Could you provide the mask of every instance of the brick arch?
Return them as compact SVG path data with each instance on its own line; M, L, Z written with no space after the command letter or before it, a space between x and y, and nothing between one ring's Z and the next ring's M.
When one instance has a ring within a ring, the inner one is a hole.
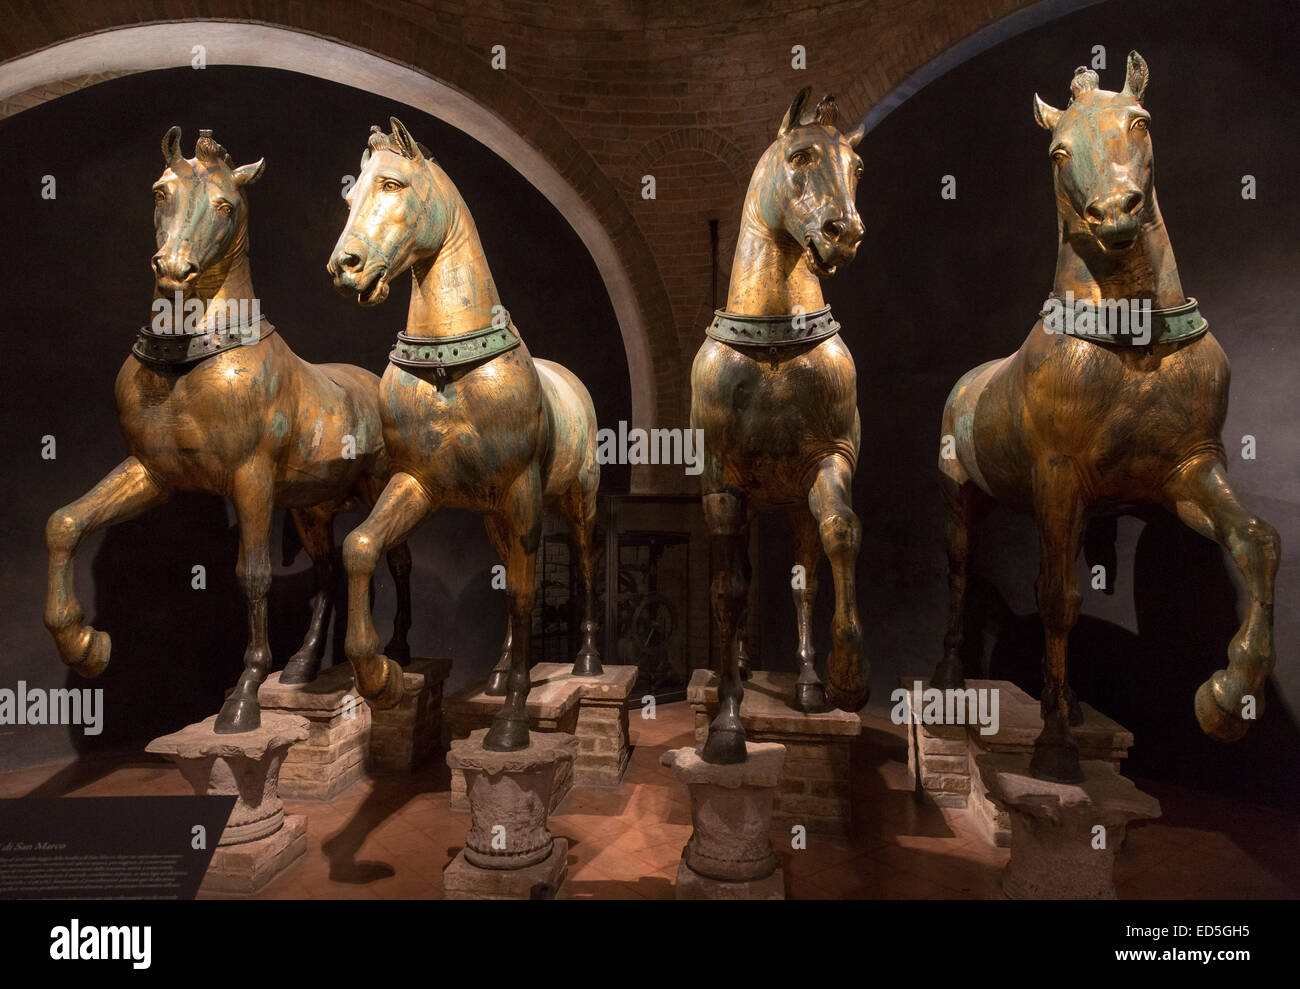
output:
M655 163L675 151L686 149L703 151L720 160L727 168L743 190L747 186L754 164L743 150L715 130L701 127L682 127L664 133L642 145L633 156L632 161L624 176L624 182L631 188L639 188L643 176L649 173Z
M15 110L121 74L190 64L192 43L206 46L208 63L258 65L304 72L401 100L460 128L497 151L556 206L590 250L614 305L627 356L634 424L649 426L675 422L684 406L680 376L661 372L681 366L675 333L651 332L651 327L672 327L671 312L654 257L615 186L559 123L521 87L466 49L454 47L415 26L395 47L431 53L416 70L367 50L294 27L231 21L124 24L40 46L31 54L6 61L0 83L0 102ZM633 489L656 488L653 474L633 471ZM314 19L299 7L288 7L283 20Z

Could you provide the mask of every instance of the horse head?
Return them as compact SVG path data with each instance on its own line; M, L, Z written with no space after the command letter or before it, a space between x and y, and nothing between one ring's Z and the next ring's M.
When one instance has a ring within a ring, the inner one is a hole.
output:
M1098 89L1098 74L1083 67L1076 69L1071 85L1072 99L1064 110L1054 108L1034 96L1034 120L1053 135L1049 151L1054 164L1058 210L1069 231L1092 238L1105 254L1118 255L1132 248L1154 199L1152 147L1149 134L1150 114L1141 106L1149 75L1146 63L1137 52L1129 52L1125 85L1120 93Z
M173 126L165 134L161 145L167 167L153 186L157 251L151 260L158 292L166 297L178 291L192 296L204 273L222 268L223 264L237 257L246 248L248 207L243 188L259 179L265 167L264 159L237 168L227 151L213 139L209 130L201 130L194 158L186 159L180 150L181 128Z
M749 202L763 224L777 236L787 236L803 248L808 268L821 278L831 276L838 267L852 260L865 230L855 207L856 186L862 172L862 162L854 150L864 133L863 125L848 133L840 133L835 97L828 95L814 106L808 106L812 88L806 87L796 95L782 121L776 138L763 155L751 180Z
M361 305L377 305L387 298L390 280L417 261L438 255L453 221L454 199L443 185L449 182L425 147L415 140L397 118L391 117L392 134L386 134L377 126L372 127L357 179L345 197L350 207L349 219L334 248L327 269L340 293L355 293Z

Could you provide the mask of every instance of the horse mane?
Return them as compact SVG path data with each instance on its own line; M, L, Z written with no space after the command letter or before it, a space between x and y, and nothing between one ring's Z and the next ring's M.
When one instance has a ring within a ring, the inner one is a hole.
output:
M1070 83L1071 95L1071 103L1085 92L1099 89L1099 78L1096 72L1084 66L1078 66Z
M367 153L374 153L385 149L407 159L411 158L392 134L386 133L377 125L372 125L367 141ZM417 147L423 156L436 164L436 160L428 148L421 142L416 141Z
M839 112L835 96L828 93L812 108L801 114L800 125L819 124L837 129L839 128Z
M236 167L232 158L226 149L212 138L212 130L201 130L196 145L195 155L199 160L208 164L219 164L223 163L233 171Z

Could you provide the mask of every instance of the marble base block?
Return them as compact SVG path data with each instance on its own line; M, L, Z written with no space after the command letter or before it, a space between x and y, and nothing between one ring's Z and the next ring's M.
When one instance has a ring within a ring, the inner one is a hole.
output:
M676 877L675 888L676 900L780 900L785 898L784 871L779 867L770 875L764 878L750 881L724 881L702 876L691 869L683 858Z
M755 671L746 683L740 713L748 742L775 742L785 746L786 752L780 785L775 796L771 820L773 829L788 835L792 826L801 825L810 833L846 837L851 834L851 748L863 729L859 715L837 709L809 715L792 708L797 674ZM686 696L695 713L695 741L702 746L718 709L716 672L698 668L692 675Z
M755 898L738 895L734 884L756 884L768 879L779 869L769 836L773 802L781 776L786 748L778 743L746 743L747 761L738 764L717 765L704 761L698 748L681 748L665 752L660 761L671 769L674 777L689 788L693 831L681 857L688 885L678 890L678 898L713 899ZM764 894L761 898L780 898ZM710 890L709 881L717 884Z
M326 669L312 683L296 685L281 684L281 672L272 673L259 689L258 698L263 712L274 712L305 717L309 725L308 737L290 748L281 770L280 793L294 799L329 800L345 791L365 775L371 723L371 710L355 691L353 670L345 661Z
M163 755L176 764L197 795L235 796L236 800L200 890L246 896L259 891L296 861L306 850L306 819L302 816L286 817L278 789L280 770L289 747L308 738L309 724L305 717L262 711L260 728L239 734L218 734L214 732L215 716L150 742L145 751Z
M488 900L524 900L536 898L553 898L560 890L567 876L567 862L568 842L563 838L555 838L550 854L546 859L531 866L513 870L485 869L469 863L463 849L443 872L444 895L447 900L483 899Z
M1028 754L999 754L981 756L977 768L989 797L1009 814L1011 822L1010 861L1003 875L1003 892L1012 899L1115 899L1114 860L1130 821L1159 817L1160 803L1120 775L1108 761L1083 761L1084 782L1064 785L1030 777Z
M443 686L452 666L452 659L412 659L403 669L405 692L396 707L382 710L372 710L367 767L373 773L408 773L422 765L441 748Z
M607 666L599 677L573 677L571 663L538 663L532 668L530 689L526 705L531 732L573 734L580 740L577 756L571 765L563 766L552 795L551 811L556 808L574 785L616 787L620 783L631 753L626 702L639 670L634 666ZM504 696L487 696L481 683L460 690L443 701L443 713L448 722L453 739L467 738L474 730L488 727L504 703ZM463 811L469 810L463 774L452 768L450 808Z

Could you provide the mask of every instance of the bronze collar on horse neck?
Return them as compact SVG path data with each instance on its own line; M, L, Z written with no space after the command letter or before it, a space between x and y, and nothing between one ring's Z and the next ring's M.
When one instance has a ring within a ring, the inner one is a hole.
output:
M1094 303L1087 300L1063 301L1053 296L1048 302L1055 301L1062 307L1062 315L1069 323L1069 329L1055 331L1097 343L1127 347L1140 347L1189 342L1208 332L1208 321L1200 314L1197 300L1191 296L1179 306L1161 309L1154 308L1147 310L1148 321L1140 333L1134 333L1128 324L1109 331L1096 323L1097 316L1108 312L1108 303ZM1090 322L1098 327L1094 330L1080 330L1076 328L1079 312L1089 313ZM1040 318L1048 317L1048 311L1045 307L1039 314Z
M260 314L247 322L199 334L187 333L157 334L144 327L140 327L132 351L138 359L154 365L171 366L187 364L203 360L237 347L256 344L275 332L275 327Z
M714 319L705 331L714 340L734 345L774 347L813 343L837 334L841 327L827 306L809 313L768 315L745 315L716 310Z
M434 369L440 373L451 367L484 361L514 349L522 342L514 329L508 313L504 313L507 325L500 327L499 322L462 334L446 337L413 336L400 331L389 357L390 362L404 368L418 370Z

